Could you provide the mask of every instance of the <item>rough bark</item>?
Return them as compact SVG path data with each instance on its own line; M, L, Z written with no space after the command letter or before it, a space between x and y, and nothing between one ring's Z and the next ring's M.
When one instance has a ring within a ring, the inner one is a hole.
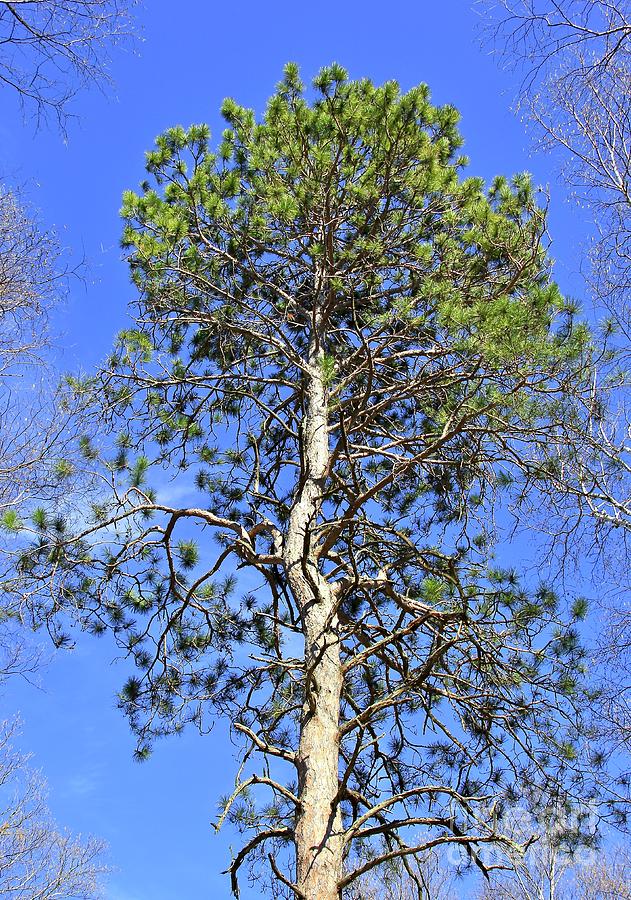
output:
M338 802L339 715L342 678L334 592L318 570L317 544L313 531L321 505L323 489L329 462L327 402L321 362L324 355L316 322L309 355L309 374L306 387L306 409L302 439L302 481L290 518L285 548L286 565L291 588L301 613L305 645L305 694L297 759L299 808L297 814L295 832L297 885L306 900L338 900L338 881L341 877L343 843L341 817Z
M342 681L339 648L334 630L327 622L331 616L331 602L322 598L305 618L305 637L309 684L302 721L298 757L299 798L301 803L297 817L295 834L297 869L297 884L307 900L337 900L342 863L342 830L339 806L337 802L338 782L338 723L340 698Z

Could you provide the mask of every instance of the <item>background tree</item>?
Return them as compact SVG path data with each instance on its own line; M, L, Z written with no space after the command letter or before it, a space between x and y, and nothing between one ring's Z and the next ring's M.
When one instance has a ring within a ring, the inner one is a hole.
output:
M574 801L590 790L579 764L580 722L576 707L582 656L573 624L585 613L580 601L568 612L546 585L521 586L517 575L492 562L495 497L521 469L531 470L591 382L588 338L552 282L545 250L545 217L526 177L496 181L488 192L478 178L463 179L456 111L431 106L425 86L402 95L395 83L352 82L338 65L322 71L308 103L294 66L290 66L262 121L230 99L222 108L229 127L213 153L205 126L167 131L148 158L149 183L125 199L125 244L140 293L135 320L98 378L74 386L118 437L113 456L86 436L80 441L87 468L101 477L90 509L36 507L15 526L35 542L23 549L13 587L55 629L59 608L72 609L96 633L111 628L139 667L120 695L146 753L152 738L194 722L205 729L214 712L228 717L243 747L237 783L221 812L246 834L230 868L234 893L245 861L255 867L259 890L264 863L271 868L270 892L313 900L332 900L377 866L454 843L485 871L481 847L514 847L502 824L504 811L527 785Z
M4 559L12 546L12 537L19 520L18 508L28 497L49 498L60 481L55 474L55 461L73 432L64 433L71 416L52 396L44 382L49 371L45 358L48 351L48 315L63 291L64 276L59 245L52 234L42 230L17 193L0 190L0 525L1 531L0 554ZM102 896L96 882L105 870L101 862L103 845L94 839L83 841L57 829L46 806L46 784L11 743L15 728L5 722L0 728L0 894L19 900L73 900ZM4 594L0 599L0 685L12 676L35 677L41 660L41 651L29 643L20 625L21 609L11 606Z
M12 745L15 727L4 723L0 732L0 893L16 900L95 900L103 895L99 887L100 878L106 870L102 862L103 845L94 839L82 840L57 829L46 806L46 787L40 776L29 768L27 758L19 753Z
M627 1L584 3L566 0L554 3L504 0L499 3L483 3L494 45L503 60L520 73L519 107L533 127L540 146L561 161L561 174L570 192L593 219L595 234L584 273L593 297L596 315L609 314L605 324L613 354L603 359L593 380L602 390L599 404L585 409L578 432L573 421L565 422L554 473L555 490L545 498L545 517L534 516L538 527L554 519L551 535L563 534L562 557L568 559L567 547L580 536L582 554L595 552L612 592L601 596L606 621L595 656L604 680L599 723L615 747L631 746L631 731L626 710L629 671L628 606L623 596L628 589L628 542L631 529L631 419L628 408L631 264L631 8Z
M19 520L18 507L29 498L50 499L59 482L55 474L55 461L72 437L70 413L51 392L48 381L54 379L47 358L50 350L48 320L53 307L63 296L65 279L60 248L53 234L42 229L18 193L0 188L0 559L4 560L13 547L14 533ZM4 723L0 736L0 895L22 899L97 897L95 876L104 869L97 861L101 846L97 841L80 842L55 828L45 804L45 784L38 774L29 771L26 758L12 748L11 739L14 728ZM0 598L0 686L14 676L35 680L42 661L42 648L33 643L22 626L23 614L2 591Z
M592 212L597 236L592 255L594 266L591 282L597 297L614 310L619 323L629 339L629 290L631 286L631 191L629 180L631 165L631 8L626 0L585 3L573 0L552 3L536 0L503 0L498 3L484 3L492 12L491 23L496 48L506 62L521 71L520 106L532 123L544 149L561 151L562 173L571 193Z
M587 459L565 469L561 480L570 493L570 505L583 504L609 535L612 528L631 529L631 501L628 414L626 403L626 361L629 345L631 266L631 90L631 9L627 1L585 3L572 0L550 3L532 0L481 3L488 15L487 30L501 59L522 75L517 104L533 127L540 146L561 160L561 173L572 196L592 214L596 236L591 249L591 267L584 271L597 305L604 305L613 316L606 327L617 332L618 364L624 363L616 378L616 413L592 418L583 438L582 453Z
M423 862L425 893L420 893L416 884L401 865L391 865L386 871L376 870L357 882L353 896L360 900L416 900L428 898L435 900L453 900L464 895L463 890L481 900L629 900L631 896L631 861L627 846L615 845L603 850L571 854L552 836L539 829L538 840L530 844L524 858L515 858L515 870L495 874L490 882L478 891L469 883L458 890L457 868L453 860L442 858L435 854Z
M33 215L16 192L3 189L0 193L0 408L2 419L0 438L0 516L4 516L5 527L10 527L16 504L37 489L45 491L53 482L45 462L53 455L52 447L70 420L59 405L53 415L45 357L49 349L48 315L64 294L66 273L62 264L60 247L54 235L41 229Z
M621 900L631 900L631 855L627 846L614 846L606 853L593 857L590 863L576 870L575 881L575 892L571 900L612 900L617 897Z
M481 900L569 900L629 900L631 896L631 868L628 850L622 847L615 847L606 851L593 852L587 857L572 858L553 842L544 839L532 845L521 863L516 865L515 873L497 875L479 896Z
M458 869L436 851L431 851L419 858L407 860L404 866L400 860L395 860L371 871L354 882L349 893L349 900L431 900L457 900L458 896L456 885Z
M49 499L58 488L57 461L68 453L68 444L73 441L72 418L69 406L49 386L56 379L48 359L50 352L49 316L64 294L66 278L61 251L54 235L42 229L18 192L0 189L0 558L5 559L13 546L13 534L19 521L18 506L30 498ZM41 655L32 645L19 625L22 613L19 607L11 607L5 595L0 598L0 678L8 674L33 675Z
M34 109L38 122L52 112L62 128L66 118L68 102L80 88L88 84L101 85L109 79L108 72L109 54L112 47L131 34L131 21L126 0L14 0L0 3L0 83L16 95L24 109Z
M61 249L53 232L44 230L20 193L3 182L0 186L0 558L5 559L20 519L16 508L28 498L48 499L59 484L58 464L73 436L69 406L51 386L57 379L50 366L49 313L65 292L66 276ZM129 32L130 21L124 3L113 0L18 0L0 3L0 84L16 95L24 111L34 111L38 123L52 112L63 130L68 102L79 88L89 83L106 83L109 48ZM0 732L0 894L19 900L73 900L103 896L98 883L105 869L102 863L103 844L95 839L82 840L56 828L46 804L46 786L39 774L30 770L27 758L12 748L13 727L4 722ZM0 683L13 676L34 677L41 663L41 649L32 646L21 627L23 609L10 605L3 591L0 600Z

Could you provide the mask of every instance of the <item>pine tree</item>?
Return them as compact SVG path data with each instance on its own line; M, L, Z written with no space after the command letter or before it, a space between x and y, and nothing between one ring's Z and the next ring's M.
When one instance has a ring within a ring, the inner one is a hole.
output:
M96 633L112 628L138 665L120 698L140 736L141 757L156 736L226 715L242 744L238 780L219 817L243 829L243 845L229 867L235 895L242 865L270 871L273 895L333 900L377 865L455 843L482 869L490 866L484 847L515 848L502 829L502 811L528 787L570 798L584 790L577 763L578 720L575 707L582 656L572 616L545 585L526 585L493 562L494 510L522 475L545 471L547 443L587 380L588 336L552 281L545 245L545 215L525 174L491 184L464 175L457 111L431 105L425 85L403 94L395 82L352 81L338 64L320 71L310 95L290 64L261 121L231 99L222 108L228 126L214 151L207 127L173 128L160 137L147 159L148 182L124 199L125 244L139 297L134 322L97 378L74 386L91 398L100 425L119 437L99 472L111 490L99 490L87 525L85 509L53 530L51 514L39 515L33 544L20 558L20 583L56 585L50 606L39 592L43 615L71 606ZM95 467L96 443L83 439L86 465Z

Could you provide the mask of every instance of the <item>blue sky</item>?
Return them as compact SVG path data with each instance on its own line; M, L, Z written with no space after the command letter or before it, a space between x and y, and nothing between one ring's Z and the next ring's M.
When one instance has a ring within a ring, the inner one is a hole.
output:
M71 259L86 258L89 269L85 284L75 282L56 323L62 337L64 368L89 370L108 352L115 332L126 325L125 309L133 294L119 250L121 192L143 178L143 156L157 134L170 125L207 121L216 134L222 127L217 111L226 94L261 111L287 60L298 61L307 80L323 65L338 60L356 77L368 76L377 82L396 77L404 88L425 80L436 103L450 102L460 109L471 173L487 177L527 170L551 190L550 222L557 279L564 291L580 296L580 246L590 230L583 212L567 202L562 187L555 182L550 158L530 156L525 128L509 109L515 78L499 69L488 50L479 48L479 17L468 0L364 2L323 0L313 5L286 2L215 4L206 0L187 0L177 6L166 0L148 0L136 11L144 40L132 52L116 53L111 72L116 82L116 97L84 92L73 106L79 120L70 126L67 144L54 129L35 132L22 122L14 98L0 93L0 176L25 184L46 225L54 225ZM101 835L110 845L109 860L115 868L107 894L108 900L204 900L229 896L227 880L219 874L229 858L230 832L215 837L210 826L217 798L229 788L233 773L232 748L223 726L202 738L192 732L162 742L144 766L132 762L134 741L113 697L127 676L125 663L112 664L113 650L107 639L84 638L74 652L57 655L40 675L40 688L13 682L3 698L7 714L19 708L24 724L22 741L49 780L52 812L69 829Z

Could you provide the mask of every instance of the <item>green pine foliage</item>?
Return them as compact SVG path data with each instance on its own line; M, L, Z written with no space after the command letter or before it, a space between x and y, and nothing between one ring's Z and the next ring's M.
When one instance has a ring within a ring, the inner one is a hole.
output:
M54 472L56 477L61 481L70 478L76 469L70 460L64 459L58 459L54 465Z
M22 524L18 511L14 508L10 508L1 513L0 524L5 531L12 533L16 533L20 531Z

